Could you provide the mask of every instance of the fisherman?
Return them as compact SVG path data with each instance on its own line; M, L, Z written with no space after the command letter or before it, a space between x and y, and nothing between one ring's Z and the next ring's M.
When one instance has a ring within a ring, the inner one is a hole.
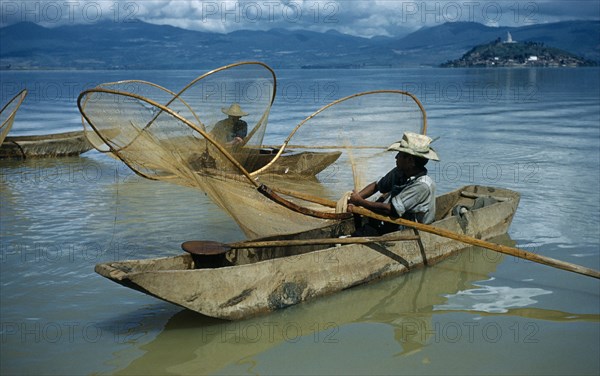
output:
M242 145L247 134L247 123L240 118L249 114L244 112L238 103L232 103L229 108L222 107L221 111L225 114L229 116L228 117L216 123L211 133L217 141L232 146L238 146Z
M435 184L432 178L428 175L425 166L429 160L440 161L437 153L430 147L431 139L427 136L409 132L405 132L401 141L394 143L389 147L387 151L397 151L396 160L396 166L382 178L368 185L359 192L352 191L348 199L348 212L352 212L354 206L360 206L380 214L395 217L399 217L420 223L429 224L434 221L436 209L435 204ZM365 223L357 223L357 229L353 236L375 236L398 230L399 225L370 219ZM366 200L377 192L383 193L377 201Z

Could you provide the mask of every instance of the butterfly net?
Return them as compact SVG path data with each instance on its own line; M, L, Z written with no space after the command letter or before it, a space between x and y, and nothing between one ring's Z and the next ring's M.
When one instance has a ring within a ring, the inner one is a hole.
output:
M194 188L207 194L210 199L230 215L249 238L304 231L331 224L348 217L347 213L335 214L335 202L344 192L358 184L359 174L365 182L375 178L368 166L374 163L393 168L393 155L384 152L388 144L400 140L404 131L424 133L426 126L425 113L417 100L407 93L396 91L365 92L338 100L316 111L299 124L284 131L290 135L275 147L263 145L263 139L267 131L267 122L276 91L276 80L273 71L262 63L247 62L223 67L199 77L178 92L144 81L126 81L104 84L80 94L78 103L89 140L97 149L123 161L136 173L146 178L166 181ZM246 122L245 126L239 123L240 118Z
M336 155L337 159L332 163L320 166L320 171L316 176L319 182L320 195L337 200L347 189L360 189L365 185L376 180L395 166L394 154L386 152L388 146L401 139L404 132L426 133L426 114L419 100L410 93L397 90L379 90L359 93L342 98L332 102L313 113L295 127L281 145L280 150L284 150L279 161L285 158L285 151L303 153L310 162L305 163L318 165L325 155ZM261 169L254 174L268 173L273 167L268 165Z

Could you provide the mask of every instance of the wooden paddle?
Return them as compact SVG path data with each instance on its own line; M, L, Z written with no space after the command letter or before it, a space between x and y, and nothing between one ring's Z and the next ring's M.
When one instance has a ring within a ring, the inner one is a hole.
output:
M478 239L433 226L419 223L400 218L394 218L377 214L363 207L353 206L351 212L379 220L394 223L458 241L475 246L477 246L505 254L510 255L535 262L599 279L600 279L600 272L596 270L544 256L520 249L497 244Z
M227 244L213 241L187 241L182 244L182 249L188 253L200 255L216 255L225 253L232 249L265 248L317 245L354 244L364 244L382 242L389 242L418 240L419 236L415 235L409 236L393 236L383 235L385 236L369 237L329 238L315 239L298 239L282 240L260 241L246 241Z

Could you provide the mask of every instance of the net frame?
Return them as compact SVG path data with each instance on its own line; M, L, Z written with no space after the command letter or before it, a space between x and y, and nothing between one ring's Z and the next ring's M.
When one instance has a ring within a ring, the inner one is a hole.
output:
M421 133L425 134L427 129L427 117L423 104L411 93L400 90L374 90L353 94L336 100L322 107L296 125L282 144L277 146L278 151L273 159L263 167L250 172L225 148L218 142L212 138L198 115L183 97L187 90L202 79L232 67L249 64L257 64L268 69L272 75L274 84L268 107L252 130L251 134L265 122L276 94L276 78L272 69L260 62L242 62L221 67L206 73L193 80L177 93L152 83L136 80L129 80L99 85L98 87L82 92L78 98L78 106L82 116L82 121L86 122L115 156L122 161L139 176L152 180L164 180L144 173L133 166L120 152L125 147L115 148L111 143L94 124L85 112L87 102L95 92L128 97L145 103L160 110L141 130L147 130L161 114L167 114L200 135L223 155L239 174L231 175L217 171L193 172L193 179L207 177L215 180L224 179L246 185L253 190L259 192L271 202L306 217L316 218L315 227L328 223L332 220L348 219L350 213L333 213L329 200L303 192L286 189L270 181L268 187L260 182L260 178L267 178L286 150L303 148L312 149L319 148L344 149L348 152L353 149L381 149L386 150L387 146L342 145L310 146L294 145L290 143L300 129L307 126L311 120L335 106L355 98L371 95L384 94L397 94L411 99L420 113ZM137 94L109 88L127 84L141 82L167 94L172 98L164 104ZM176 100L182 102L197 122L196 124L169 107ZM244 223L227 210L222 198L213 199L217 205L226 210L247 234ZM257 236L274 235L253 233ZM194 187L194 183L182 185ZM260 200L251 202L257 206ZM317 204L317 208L310 203ZM185 177L192 176L188 173Z
M160 85L144 80L122 80L118 81L105 83L98 85L98 88L103 88L117 92L128 92L124 90L111 89L112 87L132 85L133 84L139 84L154 88L169 94L172 98L167 102L167 106L177 99L187 108L194 117L200 126L204 127L198 116L191 107L184 101L179 98L178 94ZM101 147L105 144L101 137L99 142L98 139L98 133L94 130L88 132L86 128L90 127L90 123L86 119L81 110L86 108L85 107L90 97L86 97L80 109L82 116L82 123L85 130L84 134L92 146L101 153L113 154L111 149L105 150ZM144 129L152 125L153 121L158 117L159 113L158 112L154 119L149 122L144 128ZM121 149L126 147L125 145Z
M294 128L279 148L279 150L273 160L263 167L251 173L251 176L256 176L269 170L276 162L287 148L294 149L313 149L317 148L324 149L387 149L388 146L363 146L341 145L314 146L300 145L289 145L289 143L298 130L308 122L328 109L339 104L352 99L368 95L383 94L395 94L404 95L410 98L418 107L422 116L422 122L421 133L425 136L427 129L427 115L424 107L417 97L411 93L403 90L373 90L353 94L333 101L319 109L296 125Z
M316 218L329 219L343 219L349 217L344 213L333 213L330 211L321 211L294 203L280 196L273 190L251 175L221 144L210 137L206 131L200 128L183 117L171 109L152 100L136 94L101 88L88 89L81 93L78 100L79 105L82 101L83 97L95 93L104 93L123 96L142 101L158 108L172 116L192 129L200 134L223 154L238 170L247 180L241 180L234 175L230 175L216 171L212 171L211 174L223 178L253 185L260 193L276 203L296 212ZM149 180L163 180L144 173L130 163L128 159L123 157L120 150L124 148L114 148L112 142L103 136L101 132L80 106L80 110L85 119L107 146L111 147L111 152L115 155L133 171L138 175ZM294 196L293 191L286 191L288 196ZM299 193L298 198L303 198Z
M190 93L190 101L193 94L191 89L195 89L197 83L212 77L220 77L216 74L226 71L231 71L237 68L259 69L264 76L259 78L270 83L270 94L263 110L257 122L244 138L244 142L238 146L238 150L251 141L255 135L262 129L264 133L271 107L276 97L277 78L274 71L266 64L256 61L242 61L217 68L198 76L187 84L177 93L157 84L141 80L125 80L101 84L95 88L87 90L81 93L78 99L78 106L82 115L82 121L84 129L90 128L89 117L83 115L89 99L94 89L103 88L111 91L104 92L117 95L124 93L130 93L132 98L139 99L145 97L128 90L127 85L139 85L155 89L164 94L168 95L169 99L162 102L151 97L152 106L156 103L164 103L163 107L171 107L174 102L183 104L196 121L198 126L213 138L212 131L208 132L208 128L204 124L197 113L184 97ZM106 137L95 137L100 133L96 126L92 127L93 132L85 132L86 136L90 142L98 151L116 155L117 159L124 160L116 154L119 150L113 146L106 150L103 146L106 142ZM245 153L238 153L234 156L241 162L246 162L251 168L251 150L258 151L262 143L262 135L258 135L259 145L246 149ZM162 115L164 111L162 107L138 132L138 137ZM119 149L125 149L130 145L123 145ZM137 138L133 138L130 143L134 143ZM202 134L203 138L207 138L206 134Z
M277 80L276 75L273 69L264 63L257 61L244 61L223 66L209 71L193 80L189 83L174 96L178 98L185 93L198 82L217 73L231 69L236 67L256 65L266 69L271 74L273 82L273 89L270 101L267 110L263 114L257 123L249 133L246 139L251 139L252 137L257 131L261 124L265 121L268 116L270 107L271 107L275 99L277 90ZM182 99L184 103L186 102Z
M9 100L0 110L0 146L3 142L10 131L13 125L16 114L28 93L27 89L23 89ZM7 110L10 111L4 120L3 118Z
M110 149L110 151L122 161L133 171L140 176L150 180L159 180L159 179L144 173L135 167L125 158L121 154L124 147L115 148L113 144L100 130L89 117L84 110L86 101L90 100L90 95L94 93L104 93L132 98L160 109L161 113L166 113L183 123L201 135L216 148L238 169L241 174L245 176L250 183L258 187L259 185L249 174L246 170L220 143L215 140L203 129L180 115L172 109L150 99L137 94L96 87L96 88L86 90L80 93L78 100L78 107L84 119L95 132ZM143 130L147 129L149 125L146 125Z

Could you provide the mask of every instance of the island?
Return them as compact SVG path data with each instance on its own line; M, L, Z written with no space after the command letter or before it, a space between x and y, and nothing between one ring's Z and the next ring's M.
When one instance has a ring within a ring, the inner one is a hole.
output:
M553 47L545 46L544 43L531 41L523 42L518 42L512 39L510 32L507 32L507 38L503 41L499 38L490 43L476 46L466 53L460 58L456 60L450 60L445 63L441 64L441 67L567 67L598 66L597 62L583 58L572 53Z

